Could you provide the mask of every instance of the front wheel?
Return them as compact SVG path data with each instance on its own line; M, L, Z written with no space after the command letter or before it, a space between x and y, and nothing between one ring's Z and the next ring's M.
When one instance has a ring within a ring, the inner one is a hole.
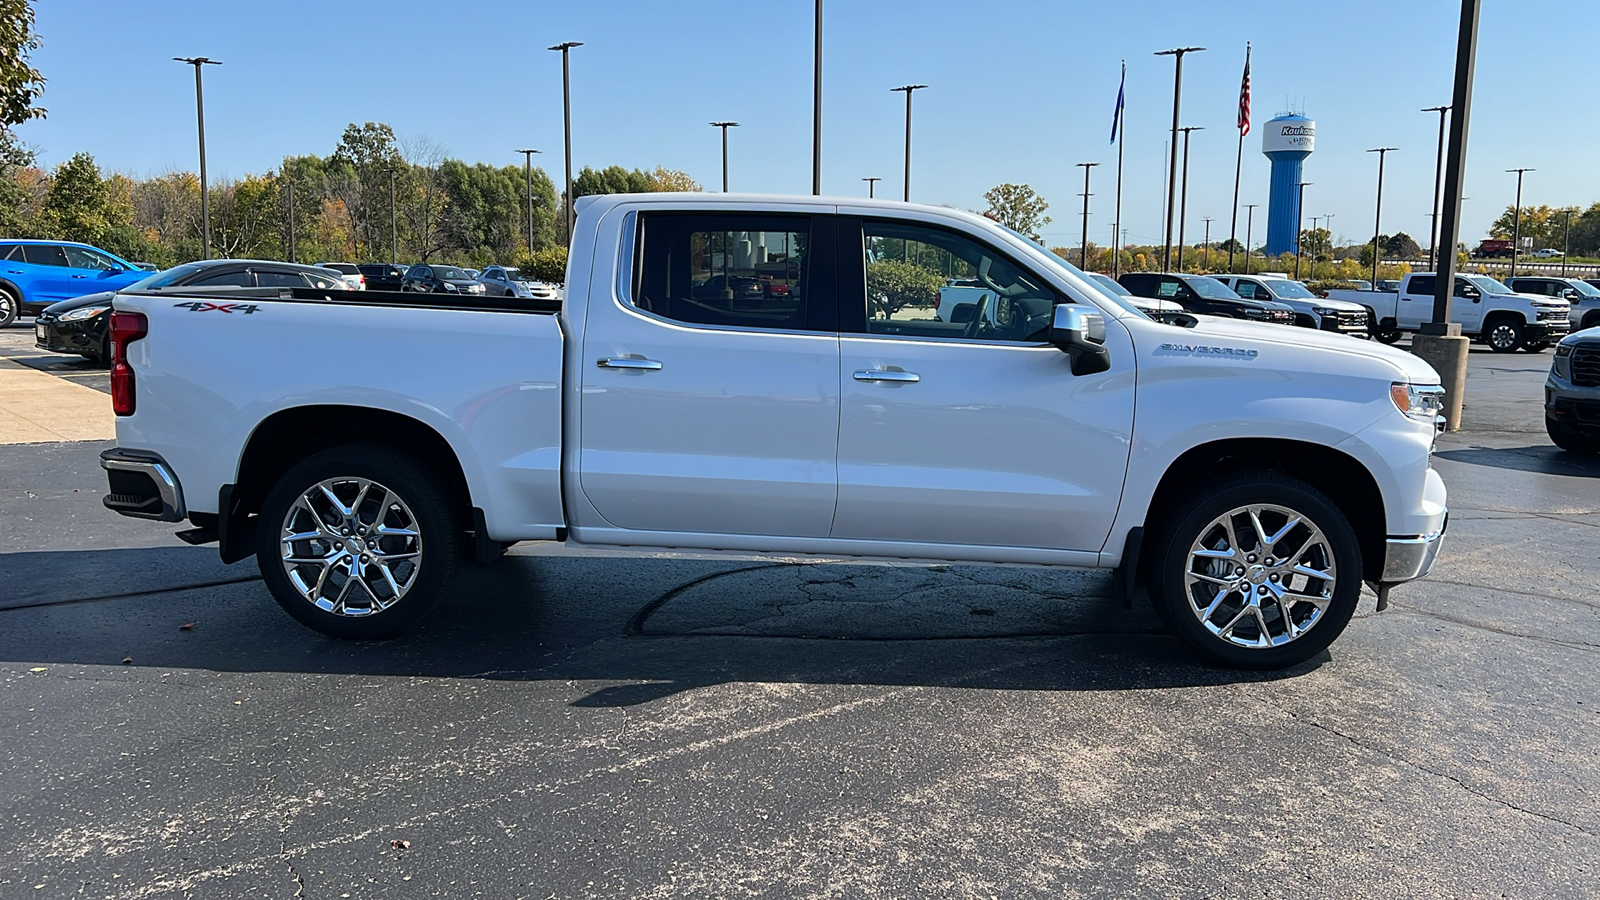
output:
M1300 480L1270 472L1234 476L1193 491L1169 510L1167 522L1156 532L1148 575L1152 598L1163 618L1184 642L1211 662L1233 667L1271 670L1300 663L1325 650L1345 628L1357 607L1363 563L1356 535L1347 518L1325 495Z
M457 555L461 527L450 494L438 476L418 459L383 446L352 445L315 453L290 469L270 489L261 507L258 529L257 557L262 576L277 602L300 623L331 637L364 639L394 636L417 621L438 600Z
M1522 346L1526 351L1536 353L1541 352L1550 346L1550 342L1546 340L1540 340L1538 341L1528 341Z
M1486 342L1492 351L1499 353L1510 353L1515 351L1522 345L1524 337L1524 327L1522 323L1513 318L1501 318L1492 322L1487 329L1484 336Z
M1402 338L1402 333L1398 328L1381 326L1375 330L1373 336L1379 341L1386 344L1395 344Z
M0 288L0 328L6 327L12 324L18 316L20 311L20 300L8 288Z
M1600 453L1600 438L1587 437L1575 428L1569 427L1546 415L1546 423L1547 433L1553 443L1562 450L1575 453L1590 454Z

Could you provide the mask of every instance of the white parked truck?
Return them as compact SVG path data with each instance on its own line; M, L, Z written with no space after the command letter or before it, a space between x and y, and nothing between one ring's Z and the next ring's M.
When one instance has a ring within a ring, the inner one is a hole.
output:
M192 543L218 541L225 562L255 555L270 593L298 621L332 636L375 637L405 629L433 604L458 560L491 561L510 542L898 560L1112 568L1127 598L1142 577L1160 614L1191 647L1221 664L1279 668L1324 650L1349 622L1363 581L1381 592L1432 570L1446 523L1446 488L1430 464L1441 391L1435 371L1411 354L1331 334L1191 314L1160 324L1100 289L1080 271L989 220L955 210L881 201L683 193L592 197L579 202L563 301L284 289L279 296L122 294L115 297L112 376L119 446L103 455L114 511L193 526L179 536ZM976 279L988 290L966 322L882 317L867 260L900 257L907 241L939 276ZM782 247L785 288L747 294L721 289L769 264Z
M1486 275L1455 275L1450 321L1461 324L1462 334L1486 343L1494 352L1541 351L1569 332L1570 303L1555 298L1516 293L1500 282ZM1412 273L1405 276L1396 292L1339 290L1327 291L1327 298L1364 304L1373 310L1377 323L1375 336L1388 344L1398 340L1404 332L1414 332L1433 319L1435 279L1434 273Z

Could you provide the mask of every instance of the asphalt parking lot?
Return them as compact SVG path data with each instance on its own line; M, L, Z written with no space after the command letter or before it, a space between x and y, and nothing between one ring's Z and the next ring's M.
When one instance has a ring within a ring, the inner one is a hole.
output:
M1282 674L1237 673L1192 663L1144 605L1124 612L1102 574L1037 569L632 557L521 544L493 568L464 570L451 597L412 635L384 643L342 644L299 627L273 604L251 563L231 567L171 537L172 527L123 519L101 508L100 440L0 445L0 897L1061 897L1585 896L1600 891L1600 674L1600 461L1557 452L1542 432L1540 388L1551 354L1498 355L1474 348L1464 431L1442 437L1436 463L1451 491L1450 537L1433 578L1397 589L1382 615L1368 595L1346 634L1324 656ZM103 372L65 357L36 357L27 321L0 332L0 360L104 391Z

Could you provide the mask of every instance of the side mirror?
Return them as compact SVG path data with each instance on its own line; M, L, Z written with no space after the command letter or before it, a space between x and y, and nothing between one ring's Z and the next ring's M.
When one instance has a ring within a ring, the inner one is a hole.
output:
M1106 330L1103 316L1077 305L1061 304L1055 306L1048 341L1069 356L1073 375L1088 375L1106 371L1110 368L1110 353L1105 346Z

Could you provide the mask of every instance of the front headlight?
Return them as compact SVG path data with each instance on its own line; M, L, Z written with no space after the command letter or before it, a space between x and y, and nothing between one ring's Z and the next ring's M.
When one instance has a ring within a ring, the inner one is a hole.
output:
M1336 316L1340 311L1336 309L1324 307L1313 307L1313 312L1320 316Z
M1255 308L1244 308L1244 314L1250 318L1263 318L1266 314L1266 310Z
M1406 382L1398 382L1391 385L1391 398L1398 410L1404 415L1414 421L1435 427L1444 407L1444 390L1441 385L1417 385Z
M442 286L445 292L458 292L458 288L454 283L444 282Z
M83 321L105 313L109 310L110 306L88 306L68 311L60 315L58 321L67 322Z
M1571 356L1574 345L1566 342L1561 342L1556 345L1552 362L1552 371L1555 376L1564 380L1570 380Z

